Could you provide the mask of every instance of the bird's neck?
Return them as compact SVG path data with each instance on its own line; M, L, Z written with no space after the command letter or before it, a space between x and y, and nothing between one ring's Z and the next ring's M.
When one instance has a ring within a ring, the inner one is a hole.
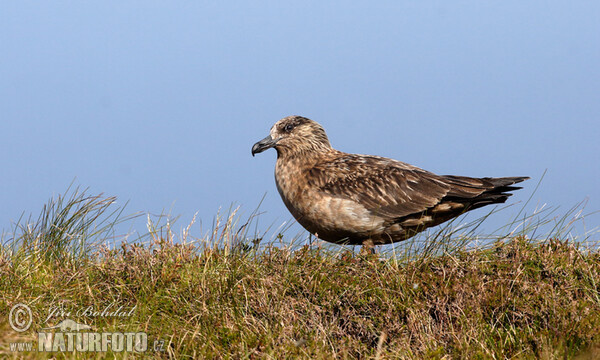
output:
M285 164L288 166L293 166L299 168L304 168L311 167L315 164L322 161L333 157L340 152L330 147L328 148L303 150L289 151L278 151L277 156L277 162L281 164Z

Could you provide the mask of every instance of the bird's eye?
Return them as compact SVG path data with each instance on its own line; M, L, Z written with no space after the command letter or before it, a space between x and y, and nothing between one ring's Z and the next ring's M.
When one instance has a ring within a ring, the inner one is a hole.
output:
M284 127L284 131L289 132L291 132L293 130L294 126L295 125L289 124L288 124Z

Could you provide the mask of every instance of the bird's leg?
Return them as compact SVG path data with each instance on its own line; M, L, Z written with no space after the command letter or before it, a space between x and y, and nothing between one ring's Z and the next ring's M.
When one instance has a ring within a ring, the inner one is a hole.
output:
M361 253L363 255L370 255L375 254L375 249L373 241L369 237L369 239L364 240L362 244Z

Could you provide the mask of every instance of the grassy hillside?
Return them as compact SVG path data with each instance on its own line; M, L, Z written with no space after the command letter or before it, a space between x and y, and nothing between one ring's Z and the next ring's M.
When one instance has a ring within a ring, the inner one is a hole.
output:
M5 235L0 254L0 354L10 357L62 357L71 358L106 357L106 353L12 351L10 344L31 342L37 348L37 332L68 318L91 326L94 332L145 332L148 336L148 350L142 354L130 353L107 354L125 357L272 359L291 358L324 359L339 358L406 359L495 358L572 358L591 359L600 357L600 252L568 241L566 237L534 241L521 234L480 249L464 248L465 238L452 247L446 245L453 240L443 237L431 242L447 246L410 253L361 255L340 247L280 245L258 245L244 230L249 226L236 226L233 215L201 239L191 239L185 230L177 242L169 227L156 229L149 221L147 241L129 242L112 249L102 244L110 234L120 210L111 210L112 198L74 196L52 200L37 220L15 228L14 233ZM14 304L25 303L32 309L32 325L28 331L16 333L5 320ZM117 317L78 315L75 310L92 306L95 310L123 308L130 315ZM46 321L52 307L58 307L65 312Z

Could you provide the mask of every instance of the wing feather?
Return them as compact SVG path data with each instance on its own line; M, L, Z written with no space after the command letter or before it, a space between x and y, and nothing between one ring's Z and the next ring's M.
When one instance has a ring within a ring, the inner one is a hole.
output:
M441 180L439 176L408 164L402 162L375 156L346 154L318 164L309 170L312 185L318 187L320 191L329 195L352 200L360 204L374 214L391 220L413 214L422 212L438 204L443 197L450 191L450 186Z

